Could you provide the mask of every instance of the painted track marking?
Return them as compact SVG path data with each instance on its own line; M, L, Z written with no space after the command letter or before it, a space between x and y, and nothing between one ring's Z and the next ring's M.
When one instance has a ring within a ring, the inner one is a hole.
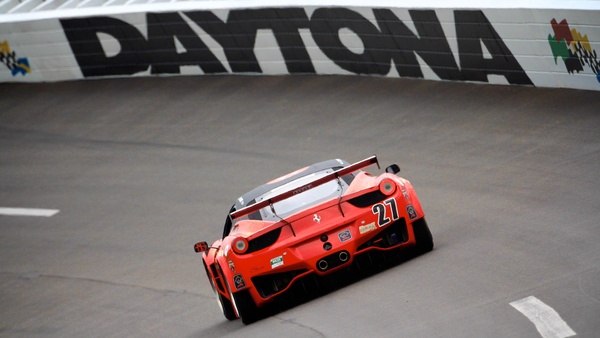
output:
M45 217L49 217L53 216L59 212L59 210L53 209L43 209L21 208L6 208L0 207L0 215L13 216L30 216Z
M530 321L534 323L541 336L545 338L562 338L577 335L560 316L554 309L533 296L530 296L510 303L510 305L526 316Z

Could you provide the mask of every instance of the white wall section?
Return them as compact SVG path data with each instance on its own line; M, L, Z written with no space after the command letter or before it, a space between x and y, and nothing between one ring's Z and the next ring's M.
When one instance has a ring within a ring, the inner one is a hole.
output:
M109 1L35 0L0 0L0 82L44 82L109 77L220 74L284 75L293 74L332 74L419 78L435 80L600 90L600 68L598 54L600 50L600 1L507 1L500 5L495 1L480 1L475 5L470 1L420 1L417 7L414 2L380 1L377 6L365 1L209 1L113 0Z

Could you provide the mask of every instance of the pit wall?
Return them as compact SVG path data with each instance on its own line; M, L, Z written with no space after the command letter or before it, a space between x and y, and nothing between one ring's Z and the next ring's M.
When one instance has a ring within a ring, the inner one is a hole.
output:
M566 1L572 9L564 9L554 3L553 8L480 8L464 6L451 7L452 1L441 2L424 0L416 7L372 6L356 1L346 1L347 5L306 1L310 6L254 1L214 1L153 4L126 7L0 15L0 82L45 82L113 77L221 74L271 75L312 74L370 75L386 77L406 77L436 80L600 90L599 60L600 44L600 1ZM444 3L444 8L432 6Z

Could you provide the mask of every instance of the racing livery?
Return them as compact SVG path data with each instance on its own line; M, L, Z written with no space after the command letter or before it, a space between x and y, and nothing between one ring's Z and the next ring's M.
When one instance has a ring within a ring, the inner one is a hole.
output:
M379 165L376 155L352 164L338 159L321 162L303 168L258 187L240 197L231 208L227 216L222 237L209 246L206 242L199 242L194 247L196 252L202 253L203 264L219 305L225 317L230 320L241 317L245 325L259 319L262 308L296 284L309 277L325 276L350 267L356 258L378 251L383 252L391 251L424 253L433 249L433 241L422 208L410 182L396 175L401 170L396 163L387 167L385 173L376 176L361 170L374 164Z

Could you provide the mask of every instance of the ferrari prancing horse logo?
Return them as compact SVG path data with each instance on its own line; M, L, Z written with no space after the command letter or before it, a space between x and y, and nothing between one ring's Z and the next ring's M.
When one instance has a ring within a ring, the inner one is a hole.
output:
M321 218L318 214L314 214L313 218L313 222L314 221L318 223L320 223L321 219Z

